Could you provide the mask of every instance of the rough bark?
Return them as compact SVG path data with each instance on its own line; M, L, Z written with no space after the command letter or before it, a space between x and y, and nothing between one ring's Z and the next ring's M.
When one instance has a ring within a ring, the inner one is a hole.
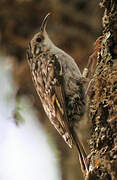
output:
M86 179L93 180L93 179L108 180L117 180L117 0L103 0L99 5L104 8L104 15L102 19L103 27L103 33L101 37L97 42L96 46L97 60L97 64L95 74L89 101L89 112L90 118L92 122L92 135L90 140L90 144L91 152L88 157L90 164L89 169L89 173Z

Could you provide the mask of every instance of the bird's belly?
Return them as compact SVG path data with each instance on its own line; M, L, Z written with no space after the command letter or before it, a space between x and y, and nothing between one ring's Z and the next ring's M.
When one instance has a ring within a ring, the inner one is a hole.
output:
M64 79L65 95L65 100L66 108L68 119L72 124L75 120L75 122L80 120L80 119L83 115L85 112L85 99L84 90L81 79L77 80L73 79L75 78L69 77L69 79L67 75L67 78Z

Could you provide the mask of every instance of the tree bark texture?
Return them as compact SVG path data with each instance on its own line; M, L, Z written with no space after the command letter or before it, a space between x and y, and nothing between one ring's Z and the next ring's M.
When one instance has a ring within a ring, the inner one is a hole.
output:
M90 118L92 122L92 135L90 141L90 146L91 152L88 157L90 164L89 169L89 173L86 179L93 180L93 179L108 180L117 180L117 0L103 0L99 5L104 8L104 15L102 19L103 27L103 33L96 43L95 51L97 54L97 61L96 70L94 75L94 79L90 96L89 101L89 112Z

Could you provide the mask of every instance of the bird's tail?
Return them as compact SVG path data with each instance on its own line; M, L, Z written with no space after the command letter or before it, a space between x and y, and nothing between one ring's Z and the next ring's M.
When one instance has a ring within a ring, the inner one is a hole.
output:
M71 130L73 140L78 153L80 164L81 165L81 169L83 172L83 174L87 172L88 172L88 168L87 155L82 144L81 144L79 139L73 127Z

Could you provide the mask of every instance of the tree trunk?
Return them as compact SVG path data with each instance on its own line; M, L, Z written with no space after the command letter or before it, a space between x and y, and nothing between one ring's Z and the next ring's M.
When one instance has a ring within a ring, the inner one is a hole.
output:
M90 96L89 101L89 111L90 119L92 123L92 134L89 145L90 143L91 152L88 157L89 161L89 173L86 178L90 180L96 179L105 180L117 180L117 0L102 0L100 6L104 8L104 17L102 18L103 28L103 33L96 43L95 52L97 55L97 61L96 70L94 75L94 79Z

